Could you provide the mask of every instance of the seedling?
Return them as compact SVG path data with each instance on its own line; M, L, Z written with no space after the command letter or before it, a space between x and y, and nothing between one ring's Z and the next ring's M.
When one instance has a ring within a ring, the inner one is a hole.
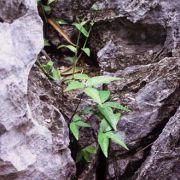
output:
M109 144L110 140L128 150L128 148L120 135L117 131L117 125L121 118L121 114L119 113L115 113L115 110L124 111L130 111L127 107L120 104L116 102L110 101L108 101L108 100L110 96L110 91L102 90L100 90L96 87L104 84L108 84L114 81L121 80L118 77L104 76L89 77L87 74L81 74L83 73L79 74L75 74L73 79L68 82L68 87L63 91L66 92L77 90L80 90L88 96L94 103L89 109L95 109L100 121L100 126L97 139L101 149L103 153L107 158L108 156L108 152ZM89 124L85 123L79 115L75 114L72 119L71 123L70 124L70 130L77 141L78 139L79 141L79 128L89 128L90 126ZM81 155L79 153L77 158L78 160L82 158L82 152ZM80 121L80 125L76 123ZM88 157L84 158L86 160L87 158ZM84 113L79 112L82 114Z

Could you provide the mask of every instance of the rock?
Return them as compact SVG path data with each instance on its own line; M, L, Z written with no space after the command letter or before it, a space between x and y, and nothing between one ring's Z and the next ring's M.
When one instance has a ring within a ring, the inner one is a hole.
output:
M72 21L76 20L77 17L81 17L82 18L86 16L89 10L92 6L97 0L59 0L54 3L52 11L52 16L56 18L61 18L68 21Z
M0 179L6 180L13 179L21 180L24 179L30 180L59 179L70 179L74 173L75 169L68 147L68 131L67 126L63 118L57 108L50 103L49 105L39 107L38 104L41 105L37 94L35 95L31 92L32 101L28 103L27 92L28 77L31 67L35 62L38 54L43 46L43 39L42 22L39 17L38 14L35 1L23 0L14 0L4 1L4 0L0 2L1 7L0 14L1 23L0 24L0 55L0 101L1 105L0 110ZM57 120L57 129L53 128L54 132L47 128L50 127L45 124L45 120L53 118ZM31 89L36 90L32 83ZM40 111L42 107L44 111Z
M113 93L112 99L116 100L123 104L128 105L133 111L123 116L119 125L119 131L121 135L124 139L130 150L129 152L124 150L113 144L111 147L110 158L108 162L108 178L117 177L124 179L129 178L133 175L133 171L135 172L139 167L146 157L148 153L149 148L153 143L159 135L170 118L176 111L179 106L180 102L180 96L179 92L180 84L180 58L166 58L157 63L146 65L135 66L129 67L123 70L118 71L110 75L122 76L124 80L109 85L109 88Z
M60 19L64 19L70 22L76 21L79 17L82 20L89 19L95 21L95 24L92 32L92 36L90 42L90 46L92 50L92 54L97 55L97 59L102 70L114 72L119 69L123 69L131 65L135 65L146 64L158 61L165 57L178 56L180 55L179 49L180 45L180 41L179 36L180 32L179 28L180 24L180 3L178 0L174 0L170 2L167 0L159 1L161 0L133 1L126 0L122 1L116 0L112 1L108 0L104 1L100 0L89 0L85 2L77 0L60 1L60 0L54 3L52 13L52 17ZM55 45L53 33L52 34L50 38Z
M51 138L51 143L46 145L44 148L46 149L44 154L42 150L42 160L44 156L49 156L47 159L49 165L49 169L44 168L44 172L47 176L45 179L49 177L49 179L70 179L74 177L76 168L73 159L71 158L71 154L69 148L68 149L69 143L69 132L67 124L63 116L60 111L63 105L64 104L59 101L62 100L62 96L59 95L60 89L55 83L51 82L43 72L36 66L31 70L29 77L28 90L28 98L30 107L32 111L32 115L36 118L39 124L46 127L49 132L48 133ZM45 153L49 148L49 155ZM49 176L49 172L51 172L50 174Z
M180 108L179 108L174 116L170 118L169 122L167 124L158 138L154 143L151 148L150 154L141 166L141 167L136 174L137 175L133 178L138 180L145 179L175 179L180 179L179 171L180 165L180 149L179 145L180 135L180 126L179 122L180 118Z
M155 1L132 1L134 2L126 1L103 1L100 3L96 2L96 6L103 7L98 11L106 12L108 9L112 11L111 13L103 13L104 16L100 16L94 29L94 36L91 41L91 45L95 52L98 52L97 59L99 63L102 70L114 72L119 69L123 69L131 65L138 65L151 63L156 62L160 60L164 57L179 56L179 49L180 41L179 36L180 32L179 28L180 8L180 2L175 0L170 3L166 0L162 1Z

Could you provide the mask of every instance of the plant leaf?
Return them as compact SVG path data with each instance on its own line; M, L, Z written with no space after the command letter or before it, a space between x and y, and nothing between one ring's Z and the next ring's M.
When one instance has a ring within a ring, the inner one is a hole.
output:
M77 48L71 45L62 45L58 46L58 49L63 48L67 48L71 51L76 54L77 52Z
M121 114L120 113L116 113L115 115L114 113L115 120L114 118L115 124L116 127L117 125L120 120Z
M81 117L77 114L75 114L72 119L74 122L79 121L81 121Z
M101 113L104 117L109 125L110 126L115 130L117 130L116 125L117 125L116 122L117 117L116 119L114 112L113 114L113 111L110 107L98 106L98 108Z
M90 152L88 153L95 154L96 152L96 148L93 146L89 145L85 147L84 150L85 151Z
M48 3L47 4L49 5L55 1L56 0L48 0Z
M86 85L87 86L94 86L102 84L107 84L113 81L119 80L122 78L107 76L95 76L97 77L93 77L87 80Z
M74 78L77 79L81 80L85 80L89 79L88 75L87 74L83 74L79 73L78 74L74 74Z
M64 37L64 39L72 45L75 46L75 45L71 40L67 33L62 29L64 28L60 28L62 27L53 20L49 18L48 20L47 20L50 25L58 32L59 32L60 35Z
M129 109L127 107L120 104L116 102L107 102L102 105L104 106L110 107L114 108L125 111L129 111Z
M103 119L102 119L100 124L100 128L99 131L102 132L106 132L112 130L112 128L107 122L107 120ZM115 117L114 122L114 123L116 127L120 119L120 115L122 115L120 113L116 113L115 115L114 113L114 119Z
M80 127L85 127L83 128L91 127L90 124L87 123L82 121L76 121L76 125Z
M90 49L88 48L82 48L82 51L88 56L90 56Z
M84 86L81 82L73 80L71 81L70 82L67 87L64 91L65 92L73 90L82 89L84 88Z
M42 64L41 66L46 73L48 73L52 70L53 66L54 63L52 61L48 61L48 63L46 64Z
M92 107L88 107L84 108L81 112L83 114L88 114L92 113L93 109Z
M61 79L60 71L57 69L53 69L52 72L52 76L53 80L56 80L54 81L59 80Z
M49 40L45 39L44 40L44 47L46 47L50 46Z
M49 14L51 11L51 7L50 6L42 5L43 8L46 13Z
M121 146L128 150L129 150L125 143L124 142L119 134L115 133L110 131L111 132L107 132L106 134L108 138L109 137L112 141Z
M110 91L108 91L102 90L104 91L99 91L100 98L102 103L104 103L107 99L108 101L108 99L110 95Z
M81 151L79 151L76 156L76 161L77 163L83 159L83 155Z
M63 58L73 64L75 59L75 58L70 56L66 56Z
M101 132L99 132L98 135L98 142L100 146L103 153L104 153L105 157L108 157L108 152L109 142L109 138L106 136L107 135Z
M75 122L71 122L70 125L70 129L72 133L76 139L77 141L79 138L79 129Z
M91 154L88 152L83 150L82 152L83 154L83 158L84 158L86 162L90 162L91 158Z
M83 26L83 24L79 23L73 23L73 24L84 36L88 38L89 37L89 33Z
M90 162L92 154L95 154L96 152L96 151L95 147L94 147L90 145L87 146L79 151L76 156L76 162L78 162L84 158L86 160L84 161Z
M99 131L102 132L110 131L112 129L110 125L109 127L109 125L105 119L102 119L100 124L100 128Z
M64 25L68 24L65 20L61 19L56 20L57 23L61 25Z
M100 105L102 105L101 100L99 95L99 91L97 89L89 87L90 88L87 88L83 91L90 97L94 100L94 101Z

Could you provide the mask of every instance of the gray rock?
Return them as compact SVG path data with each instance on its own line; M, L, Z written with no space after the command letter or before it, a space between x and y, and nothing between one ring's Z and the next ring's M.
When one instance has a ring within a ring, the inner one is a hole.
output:
M98 56L97 59L99 63L102 70L109 71L115 71L119 69L123 69L131 65L138 65L151 63L156 62L160 60L164 57L179 56L179 49L180 41L179 36L180 32L179 28L180 8L180 2L175 0L170 2L165 0L161 1L155 1L103 1L100 3L96 2L96 7L105 7L97 11L100 15L95 16L96 23L91 41L91 46L95 53L98 52ZM107 13L109 9L110 13Z
M38 54L43 46L43 39L42 22L39 17L34 0L9 0L9 1L0 1L1 8L0 13L1 24L0 22L0 55L0 105L1 103L0 112L0 179L6 180L11 179L15 179L20 180L25 179L29 180L60 179L70 179L75 170L74 163L71 158L69 149L67 148L69 142L67 126L59 111L51 103L47 107L47 113L40 110L37 94L32 101L37 103L30 107L28 102L27 93L28 76L31 68L35 62ZM47 117L57 119L58 129L53 132L48 129L44 122L47 120ZM38 108L37 114L35 113Z
M125 78L121 81L109 85L109 88L113 93L112 99L116 100L123 104L128 105L133 111L123 116L119 125L119 131L121 135L124 139L130 150L131 151L125 151L117 146L113 144L111 147L110 159L108 162L108 178L117 177L127 179L131 177L133 171L135 172L146 157L147 155L147 150L153 143L158 136L159 135L171 116L175 113L180 103L180 96L179 92L180 82L180 58L166 58L157 63L147 65L135 66L129 67L123 70L118 71L112 75L119 76Z
M176 113L169 121L158 138L154 143L152 147L151 148L150 154L136 174L137 175L133 178L138 180L145 179L163 179L167 180L172 179L180 179L179 168L180 170L180 149L179 145L180 135L180 122L179 124L180 118L180 108L179 108Z

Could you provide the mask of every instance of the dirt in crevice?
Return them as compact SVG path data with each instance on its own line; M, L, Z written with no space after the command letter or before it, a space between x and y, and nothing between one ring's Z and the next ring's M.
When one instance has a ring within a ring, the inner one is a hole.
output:
M96 175L96 180L105 180L106 179L107 165L107 159L106 158L101 151L99 151L99 155L97 160Z

